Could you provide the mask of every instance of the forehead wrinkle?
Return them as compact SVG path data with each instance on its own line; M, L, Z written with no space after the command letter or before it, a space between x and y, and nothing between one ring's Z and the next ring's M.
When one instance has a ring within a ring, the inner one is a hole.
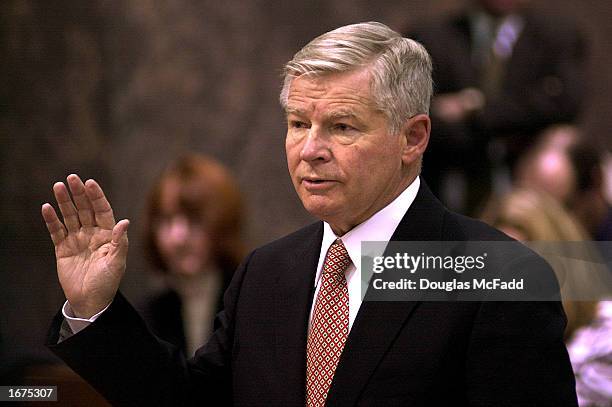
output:
M345 108L341 108L343 109L334 110L330 112L326 115L328 119L333 120L341 119L346 118L356 118L357 116L353 110Z
M300 98L301 96L310 97L317 99L332 99L337 97L358 100L369 100L371 97L371 85L364 86L356 80L347 81L340 79L346 75L350 73L335 74L318 77L314 77L296 78L292 83L289 89L288 95L288 99L295 97ZM296 93L296 84L300 83L299 90Z
M333 77L299 78L292 83L288 96L285 111L287 116L293 114L303 117L313 114L327 120L333 120L341 118L357 118L368 109L378 110L376 103L372 100L370 86L364 87L355 81L344 81L336 82Z

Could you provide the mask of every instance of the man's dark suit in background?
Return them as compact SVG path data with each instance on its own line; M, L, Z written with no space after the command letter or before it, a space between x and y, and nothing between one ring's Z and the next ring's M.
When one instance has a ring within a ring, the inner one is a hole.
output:
M432 114L435 134L425 155L424 173L435 193L439 193L444 176L450 171L463 171L468 186L467 211L475 209L486 197L491 179L491 166L504 159L511 168L519 155L534 143L538 133L551 124L574 121L579 113L586 86L584 73L586 52L582 37L572 21L526 9L517 11L517 39L508 34L505 52L509 53L501 65L498 89L490 94L483 88L484 64L482 60L483 51L477 52L475 34L476 19L488 15L483 10L469 9L462 13L434 21L414 29L410 36L425 45L432 57L435 92ZM484 106L459 121L448 121L436 114L436 96L454 94L467 88L479 89L485 94ZM505 158L494 155L503 153L499 151L488 152L489 142L498 139L506 149Z

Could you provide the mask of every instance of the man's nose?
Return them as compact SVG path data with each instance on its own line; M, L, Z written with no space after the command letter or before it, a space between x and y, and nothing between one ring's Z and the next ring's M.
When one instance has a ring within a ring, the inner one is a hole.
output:
M331 157L330 141L322 128L318 126L312 126L309 130L301 149L300 156L301 160L306 161L329 161Z

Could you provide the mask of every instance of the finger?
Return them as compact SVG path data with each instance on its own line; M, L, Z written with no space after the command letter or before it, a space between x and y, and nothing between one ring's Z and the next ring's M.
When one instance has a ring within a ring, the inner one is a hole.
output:
M53 207L48 203L42 204L41 212L47 228L50 234L51 238L53 242L56 247L65 238L67 233L65 227L60 221Z
M115 225L115 220L112 209L101 188L96 181L90 179L85 182L85 190L87 197L88 197L94 212L95 221L97 225L106 229L112 229Z
M64 223L69 233L74 233L78 232L80 225L76 209L65 185L61 182L56 182L53 187L54 194L64 221Z
M112 231L112 238L111 243L113 248L112 253L113 257L121 257L125 258L127 256L128 244L127 232L129 225L129 220L125 219L116 224Z
M69 188L75 203L79 220L82 226L95 226L95 221L94 214L92 206L85 192L85 187L81 179L75 174L70 174L67 178Z

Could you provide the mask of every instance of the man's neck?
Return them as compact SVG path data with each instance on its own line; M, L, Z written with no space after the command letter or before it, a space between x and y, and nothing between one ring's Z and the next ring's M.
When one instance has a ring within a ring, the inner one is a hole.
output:
M363 223L366 222L389 205L400 197L406 190L408 188L414 185L419 175L416 175L407 182L402 185L398 190L396 194L379 208L371 213L367 216L361 219L354 220L353 222L345 224L340 224L331 222L327 222L336 236L341 237Z

